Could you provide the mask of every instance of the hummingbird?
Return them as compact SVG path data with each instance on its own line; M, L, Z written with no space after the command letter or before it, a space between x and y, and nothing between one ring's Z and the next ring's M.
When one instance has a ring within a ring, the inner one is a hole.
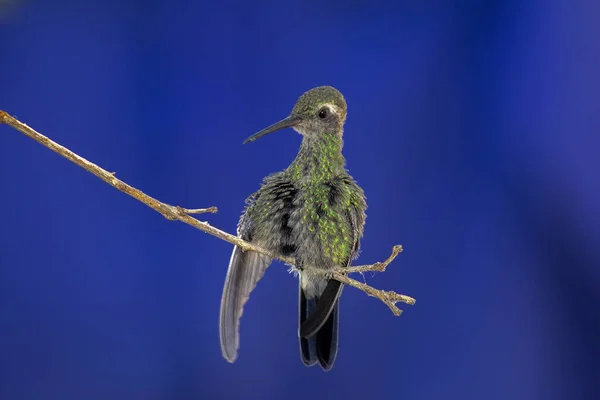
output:
M299 152L288 168L265 177L260 188L248 198L237 228L238 236L267 250L278 257L289 257L295 260L295 268L299 277L298 335L301 359L304 365L312 366L318 363L325 372L333 367L338 351L339 302L344 285L330 276L334 269L348 267L358 255L366 217L365 211L367 207L364 192L345 168L346 162L342 154L343 132L347 111L346 101L338 90L330 86L320 86L307 91L299 97L289 116L247 138L244 143L252 142L268 134L290 127L302 136ZM244 304L272 261L269 256L250 251L245 252L236 245L231 256L222 296L220 314L220 343L223 357L232 364L237 358L239 345L239 327Z

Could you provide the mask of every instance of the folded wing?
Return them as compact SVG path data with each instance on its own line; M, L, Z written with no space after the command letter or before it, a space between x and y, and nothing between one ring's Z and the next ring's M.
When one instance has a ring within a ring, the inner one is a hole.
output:
M247 251L246 253L236 246L233 251L230 261L222 297L220 316L220 338L222 353L225 359L232 363L236 360L239 347L239 333L240 319L242 315L244 306L248 299L250 294L264 274L272 260L267 256L258 253Z

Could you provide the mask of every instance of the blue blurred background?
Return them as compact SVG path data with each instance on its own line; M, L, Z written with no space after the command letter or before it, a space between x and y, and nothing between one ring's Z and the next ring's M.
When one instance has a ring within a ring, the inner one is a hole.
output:
M281 263L274 264L251 297L242 320L240 357L230 365L220 355L217 324L221 292L232 246L181 223L168 220L7 126L0 126L0 399L343 399L366 398L435 399L600 399L600 192L599 167L600 89L600 3L589 1L323 1L283 2L129 0L56 2L4 0L0 2L0 108L160 200L190 208L218 206L220 213L204 218L217 227L233 233L247 196L258 188L263 176L286 167L296 154L301 138L290 129L242 147L244 138L288 114L299 95L317 85L335 85L346 97L349 107L344 150L350 171L367 193L369 208L360 264L383 260L397 243L406 249L385 274L365 276L369 284L414 296L418 302L398 319L380 302L348 287L342 299L340 355L332 372L303 368L297 351L297 285Z

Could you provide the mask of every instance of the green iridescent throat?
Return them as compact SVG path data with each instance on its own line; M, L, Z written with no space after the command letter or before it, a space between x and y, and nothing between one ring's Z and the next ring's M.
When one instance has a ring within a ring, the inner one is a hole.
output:
M341 265L347 262L351 252L352 238L347 225L343 219L344 212L356 203L355 195L347 185L339 183L332 187L331 182L337 177L345 173L345 159L341 152L343 146L341 135L333 134L321 134L316 138L304 138L300 151L298 155L287 171L295 182L299 182L299 189L304 195L304 205L302 209L302 222L307 224L309 231L313 232L317 231L324 253L335 263ZM330 194L332 190L336 190L336 199L335 204L330 204Z
M294 181L307 180L317 182L329 181L335 176L344 171L345 161L341 151L343 145L342 138L336 134L320 134L317 138L305 137L302 142L300 150L296 158L288 168L286 172L290 173Z

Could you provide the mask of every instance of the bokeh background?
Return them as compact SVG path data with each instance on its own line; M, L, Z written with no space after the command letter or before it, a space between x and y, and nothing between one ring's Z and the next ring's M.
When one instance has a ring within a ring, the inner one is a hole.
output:
M220 213L205 217L211 224L233 233L246 198L269 173L285 168L296 154L301 138L290 129L245 146L240 143L249 135L287 115L298 96L315 85L333 85L345 94L349 107L344 150L349 169L368 195L369 210L360 264L385 259L395 243L406 249L385 274L364 276L369 284L414 296L418 303L396 319L382 303L348 287L342 299L340 353L332 372L302 366L297 341L297 285L281 263L274 264L251 297L242 318L240 359L229 365L220 355L217 324L221 292L232 247L227 243L163 217L7 126L0 127L0 399L378 399L600 399L600 138L600 3L591 1L320 1L286 2L126 0L57 2L0 0L0 108L160 200L190 208L218 205Z

